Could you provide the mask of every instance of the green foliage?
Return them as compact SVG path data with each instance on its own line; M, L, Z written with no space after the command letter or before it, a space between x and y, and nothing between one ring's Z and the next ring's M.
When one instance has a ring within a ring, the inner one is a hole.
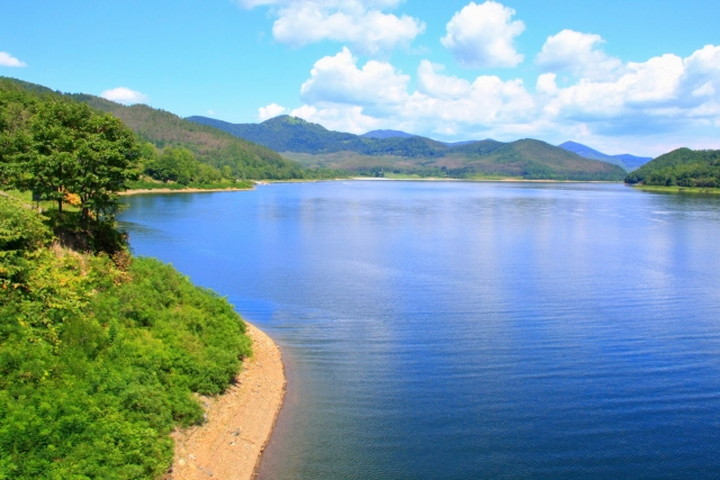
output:
M137 177L137 162L141 151L134 134L113 116L97 112L84 104L70 101L55 93L38 88L34 89L22 82L0 79L0 186L32 192L34 201L51 201L57 205L56 210L47 215L62 242L75 248L114 253L124 249L124 238L114 230L114 221L119 205L118 191L127 189L127 182ZM72 207L69 215L62 215L67 203Z
M71 95L74 99L87 103L94 108L110 113L118 117L135 132L143 140L152 144L161 152L168 148L180 148L191 152L199 163L216 169L224 179L262 180L273 179L279 180L313 178L318 178L318 173L310 171L267 148L238 138L212 127L185 120L171 113L141 105L125 106L89 95ZM207 182L208 178L198 179L192 181Z
M118 205L117 192L125 189L127 181L133 178L135 162L139 155L139 150L132 133L115 117L95 113L87 105L63 101L49 101L40 103L30 122L29 129L31 141L23 165L26 176L15 186L32 190L41 198L58 201L58 211L69 194L78 195L84 223L88 223L91 217L97 219L104 217L114 218Z
M720 188L720 150L707 150L695 151L685 148L681 148L657 158L626 176L625 182L631 184L641 183L645 185L673 187L706 188Z
M106 479L159 479L168 468L172 457L172 443L168 435L175 426L202 422L202 410L192 393L215 394L223 391L239 370L239 359L250 354L250 342L244 334L244 324L226 300L193 285L171 267L151 259L135 259L128 271L120 271L108 257L81 254L55 246L47 247L48 233L37 215L16 202L0 197L0 342L0 478L31 479L101 478ZM23 262L7 267L14 259L23 258Z
M18 201L0 194L0 288L6 290L23 281L23 277L29 270L32 253L40 247L48 242L50 238L50 232L39 215L24 207Z
M185 120L171 113L142 105L125 106L95 96L83 94L61 94L41 86L13 79L0 77L0 97L8 92L35 100L46 101L68 101L85 103L94 110L108 113L120 119L143 142L142 157L150 171L167 148L191 151L195 161L192 169L194 176L187 184L206 184L221 181L246 180L282 180L332 178L337 176L337 172L307 169L267 148L235 137L218 129ZM5 109L0 98L0 130L2 130L2 117L19 118ZM0 132L0 158L3 153L3 140ZM3 174L3 163L0 161L0 174ZM146 175L156 179L152 172L148 171ZM0 175L0 185L3 179L6 175ZM181 177L180 181L186 181L187 177ZM179 170L186 170L185 165ZM154 148L148 149L148 144Z

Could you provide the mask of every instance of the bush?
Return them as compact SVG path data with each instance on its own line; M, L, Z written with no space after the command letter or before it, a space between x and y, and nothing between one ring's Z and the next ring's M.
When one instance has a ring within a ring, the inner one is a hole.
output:
M0 291L0 479L30 479L49 478L158 479L168 469L172 458L172 443L168 435L176 425L185 426L202 422L202 410L193 393L214 394L224 391L239 369L241 359L251 353L243 322L227 301L208 291L194 286L171 267L151 259L133 259L128 272L119 271L108 256L81 254L57 247L45 247L46 231L33 213L0 201L0 208L9 213L0 224L4 252L20 252L27 264L22 281ZM33 227L18 233L14 230L21 225ZM7 269L7 257L2 258L2 268Z

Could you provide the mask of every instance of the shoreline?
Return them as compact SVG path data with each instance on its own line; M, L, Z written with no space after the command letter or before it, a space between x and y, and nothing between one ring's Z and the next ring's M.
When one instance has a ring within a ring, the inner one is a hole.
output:
M176 189L168 188L146 189L132 189L118 192L118 195L122 196L126 196L144 194L150 194L189 193L219 192L242 191L249 191L254 188L237 188L231 187L229 188L203 189L201 188L188 188Z
M253 355L244 360L241 372L225 393L216 397L201 397L207 421L202 425L174 431L172 435L175 445L173 464L165 480L198 480L212 478L220 478L224 480L252 480L259 465L262 454L269 440L284 400L286 385L285 373L280 349L270 337L252 324L245 322L247 326L246 334L253 340Z

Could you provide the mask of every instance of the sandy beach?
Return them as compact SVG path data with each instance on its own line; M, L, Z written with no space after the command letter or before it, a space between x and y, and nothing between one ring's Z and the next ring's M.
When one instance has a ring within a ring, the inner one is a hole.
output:
M174 432L173 436L175 443L175 455L172 468L166 477L169 480L196 480L212 478L227 480L250 480L253 476L264 448L268 441L284 398L286 381L280 351L276 344L263 332L251 324L247 324L247 332L253 342L253 356L245 361L236 383L230 387L226 393L216 398L203 398L208 421L201 426Z

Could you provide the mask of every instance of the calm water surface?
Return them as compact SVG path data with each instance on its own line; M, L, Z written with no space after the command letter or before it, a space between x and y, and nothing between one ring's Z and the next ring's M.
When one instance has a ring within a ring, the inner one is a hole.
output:
M271 334L282 347L290 376L288 399L261 467L261 480L428 479L720 479L720 198L648 194L619 185L391 182L332 182L263 186L252 192L138 196L125 199L130 207L123 215L134 252L171 262L195 282L219 291L247 318Z

